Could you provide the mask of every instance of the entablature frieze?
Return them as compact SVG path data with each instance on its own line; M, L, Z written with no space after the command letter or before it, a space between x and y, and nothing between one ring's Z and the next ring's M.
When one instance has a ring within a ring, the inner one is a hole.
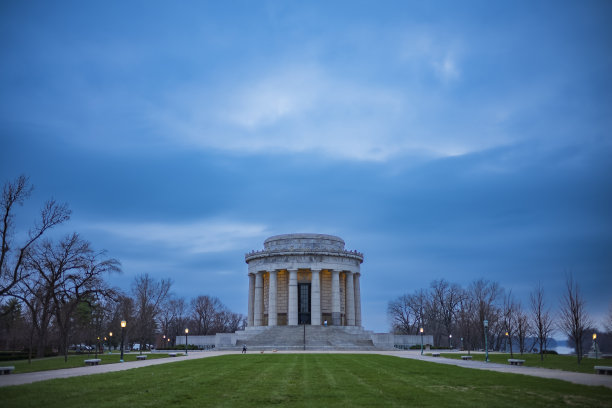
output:
M324 251L302 250L294 250L272 251L265 250L261 251L252 251L246 254L245 255L245 262L249 263L254 260L266 258L289 257L295 258L298 257L318 257L322 256L338 258L348 258L356 260L362 263L364 258L363 254L357 251Z

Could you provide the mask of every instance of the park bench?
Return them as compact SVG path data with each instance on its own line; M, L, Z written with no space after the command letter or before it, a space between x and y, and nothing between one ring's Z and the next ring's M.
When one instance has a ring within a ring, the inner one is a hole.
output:
M438 352L432 352L432 357L440 357L440 353Z
M511 365L515 365L520 366L524 365L525 360L515 359L508 359L508 363Z
M3 366L5 367L0 367L0 375L6 375L11 374L11 372L16 368L13 366Z
M612 375L612 366L595 366L594 368L597 372L597 374L606 375Z
M176 357L177 355L177 353L168 353L168 356L171 357Z
M139 355L135 358L137 358L137 360L146 360L147 356L145 355Z
M472 356L471 355L467 355L465 356L461 356L462 360L472 360Z
M101 359L87 359L89 360L84 360L85 364L90 366L97 365L101 362Z

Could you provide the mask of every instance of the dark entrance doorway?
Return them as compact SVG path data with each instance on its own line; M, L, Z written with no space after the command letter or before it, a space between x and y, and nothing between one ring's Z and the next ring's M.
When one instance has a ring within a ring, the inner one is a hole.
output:
M310 305L311 285L310 283L304 283L298 285L298 321L300 325L311 324L311 309Z

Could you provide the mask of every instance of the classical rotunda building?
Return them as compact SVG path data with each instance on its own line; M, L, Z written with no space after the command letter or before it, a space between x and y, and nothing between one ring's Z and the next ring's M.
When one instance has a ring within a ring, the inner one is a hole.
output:
M330 235L301 233L272 236L264 241L264 250L250 252L245 255L245 260L248 265L249 288L248 299L248 327L269 326L323 325L340 326L361 326L360 266L363 261L363 253L345 250L345 242L339 237Z
M234 333L218 333L214 335L189 335L189 343L204 349L231 350L241 350L244 345L250 350L372 350L406 348L420 343L433 344L433 336L399 335L388 333L374 333L362 327L361 314L360 268L364 258L362 253L346 250L344 241L336 236L320 234L300 233L273 236L265 240L263 250L250 252L245 255L245 260L248 265L249 288L248 295L248 320L247 327ZM176 336L176 345L185 345L186 336Z

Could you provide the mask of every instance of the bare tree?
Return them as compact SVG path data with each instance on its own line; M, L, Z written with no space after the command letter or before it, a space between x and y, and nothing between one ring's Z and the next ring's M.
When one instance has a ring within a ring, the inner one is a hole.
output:
M136 317L136 309L133 298L123 293L117 296L110 306L110 319L106 322L106 326L104 329L105 336L111 332L117 332L120 327L120 323L123 319L128 323L124 330L125 344L130 344L132 337L132 333L139 334L138 320ZM113 345L118 344L117 337L116 335L114 339L109 339L109 343Z
M408 334L412 333L416 319L409 305L409 295L401 295L396 299L389 302L387 309L387 314L391 324L393 332L399 334Z
M500 315L500 311L497 302L502 293L497 282L487 281L489 280L480 279L473 282L470 286L469 291L475 304L475 311L477 323L477 330L481 343L484 349L485 337L484 326L483 324L484 320L488 320L491 332L500 331L495 329Z
M516 331L516 336L518 340L519 344L519 350L521 355L523 355L527 348L526 343L528 334L531 332L531 328L528 315L524 311L521 303L519 301L516 305L515 315Z
M161 308L169 293L172 283L170 279L163 279L158 282L147 274L143 274L136 277L132 285L132 293L135 301L138 337L140 338L140 351L142 352L143 347L153 341L156 330L156 320Z
M33 274L29 274L18 282L18 285L12 288L10 295L16 297L26 305L30 322L28 356L30 364L32 357L32 352L34 348L34 341L36 341L36 357L44 357L47 340L50 327L53 316L53 296L46 281ZM33 264L28 268L33 269Z
M426 309L428 309L428 296L427 291L421 289L411 294L400 296L394 300L389 302L387 310L387 314L394 332L400 334L418 334L419 327L424 327L426 318Z
M593 326L592 322L586 311L585 301L580 292L578 283L574 281L570 273L566 278L566 290L562 298L561 305L561 311L559 327L575 344L578 363L580 364L583 356L583 339L588 328Z
M89 303L94 301L100 296L112 296L112 291L106 285L103 275L109 272L115 272L120 270L118 261L114 259L99 259L105 254L101 252L95 253L91 248L90 243L80 238L75 232L54 245L49 239L31 247L24 264L29 272L27 279L23 279L18 285L21 289L13 294L23 300L30 309L33 316L40 316L39 339L38 357L44 353L46 329L50 320L50 313L54 318L54 322L60 337L60 350L67 360L69 334L73 323L73 317L77 308L82 302Z
M554 323L548 307L546 305L543 286L539 282L538 285L530 295L531 315L531 327L539 345L539 349L541 361L543 361L547 344L547 340L550 336L554 327Z
M201 295L191 301L192 313L192 317L196 326L196 333L203 335L214 334L216 330L219 330L218 324L219 320L219 314L223 312L225 308L218 298L205 295Z
M40 218L28 233L25 241L13 249L14 217L15 205L21 205L30 196L32 188L26 176L22 175L13 181L5 182L0 200L0 208L2 220L0 226L1 245L0 256L0 296L6 295L21 280L22 264L29 248L49 229L68 220L70 216L70 211L66 204L59 204L52 200L46 202L41 211Z
M434 280L431 284L431 293L433 300L437 305L436 309L439 322L439 326L443 328L445 337L450 339L448 336L452 334L453 325L454 323L458 305L461 299L462 291L459 285L455 284L451 284L443 279L439 280Z
M608 314L605 321L604 322L604 326L606 330L608 333L612 333L612 302L610 302L609 311L608 309Z
M517 306L515 301L510 290L504 298L503 308L502 315L502 327L505 332L505 337L507 342L509 342L511 358L513 358L513 345L512 340L514 336L515 332L515 318Z
M458 304L457 317L457 328L458 328L461 341L461 346L467 350L469 355L474 346L475 334L475 328L477 321L475 312L476 310L475 303L470 295L468 291L463 290Z

